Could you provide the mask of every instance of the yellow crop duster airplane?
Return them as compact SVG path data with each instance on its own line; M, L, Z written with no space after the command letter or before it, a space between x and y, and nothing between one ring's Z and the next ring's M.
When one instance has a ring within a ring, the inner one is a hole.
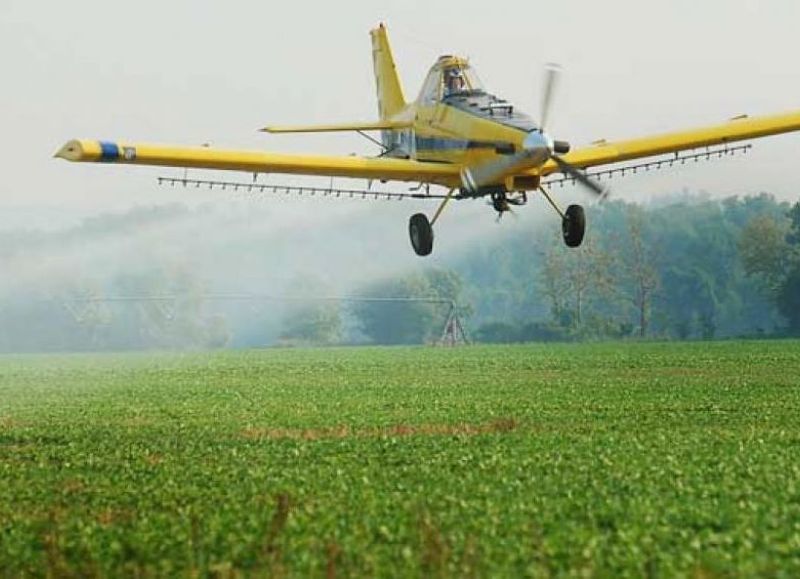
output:
M268 127L262 130L273 133L348 131L380 131L383 151L378 157L292 155L253 151L220 150L206 147L168 146L92 140L73 140L64 145L55 156L73 161L149 165L245 171L249 173L277 173L356 178L371 180L417 182L426 187L437 185L448 189L445 195L391 193L387 196L430 197L441 201L431 220L420 212L409 219L409 235L416 254L423 256L431 253L433 245L433 226L450 200L488 196L499 214L527 201L527 191L540 191L561 216L564 241L570 248L580 246L585 232L584 208L573 204L562 212L545 187L548 176L560 174L560 179L577 182L601 198L606 192L586 169L650 157L674 155L666 159L620 169L624 171L729 153L749 147L730 147L728 143L800 130L800 112L757 118L740 117L716 126L616 142L601 142L571 151L569 143L554 139L545 131L559 70L549 66L544 83L539 124L512 104L487 92L467 60L452 56L441 56L431 69L415 102L407 103L397 73L385 26L381 25L371 33L380 120L375 122L299 127ZM705 152L681 157L679 152L703 148ZM187 180L166 179L185 184ZM618 169L593 174L612 173Z

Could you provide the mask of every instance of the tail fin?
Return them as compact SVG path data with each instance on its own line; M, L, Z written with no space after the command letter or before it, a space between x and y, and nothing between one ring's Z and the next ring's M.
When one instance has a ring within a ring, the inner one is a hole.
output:
M387 119L400 112L406 105L405 99L396 68L385 26L382 24L371 32L373 51L374 69L376 80L380 119Z

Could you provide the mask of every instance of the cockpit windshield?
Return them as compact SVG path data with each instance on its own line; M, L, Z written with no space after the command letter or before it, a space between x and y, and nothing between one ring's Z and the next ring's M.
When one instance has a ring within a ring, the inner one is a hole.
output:
M444 69L444 90L443 95L446 97L454 94L465 93L483 92L483 85L479 78L472 68L467 65L455 65Z
M437 65L430 72L424 84L420 97L421 102L427 104L433 104L452 95L461 94L475 94L484 92L483 84L473 69L464 61L452 59L447 64L440 62L449 57L443 57Z

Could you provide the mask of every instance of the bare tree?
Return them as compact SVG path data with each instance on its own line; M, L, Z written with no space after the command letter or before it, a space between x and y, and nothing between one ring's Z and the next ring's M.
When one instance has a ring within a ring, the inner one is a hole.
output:
M549 299L551 306L551 314L556 321L560 320L566 308L566 300L568 293L568 283L566 273L566 255L560 244L552 244L543 256L543 264L539 276L539 284L544 295Z
M612 270L614 256L599 245L596 241L587 239L580 248L565 248L562 243L553 244L545 254L540 276L540 282L543 293L550 299L553 316L557 321L561 321L565 313L571 313L573 325L580 328L585 318L586 309L592 301L609 295L614 285Z
M627 214L627 236L628 250L622 263L622 268L631 285L631 290L627 295L636 310L638 317L639 334L642 338L646 336L649 328L651 302L660 285L660 279L656 265L657 259L657 253L656 249L648 245L645 239L645 213L640 207L631 207Z

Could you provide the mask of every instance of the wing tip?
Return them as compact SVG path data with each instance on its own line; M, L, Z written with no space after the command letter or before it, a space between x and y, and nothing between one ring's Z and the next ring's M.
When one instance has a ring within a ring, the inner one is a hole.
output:
M55 158L59 158L73 162L82 160L84 153L84 148L80 140L74 139L69 141L57 150L53 156Z

